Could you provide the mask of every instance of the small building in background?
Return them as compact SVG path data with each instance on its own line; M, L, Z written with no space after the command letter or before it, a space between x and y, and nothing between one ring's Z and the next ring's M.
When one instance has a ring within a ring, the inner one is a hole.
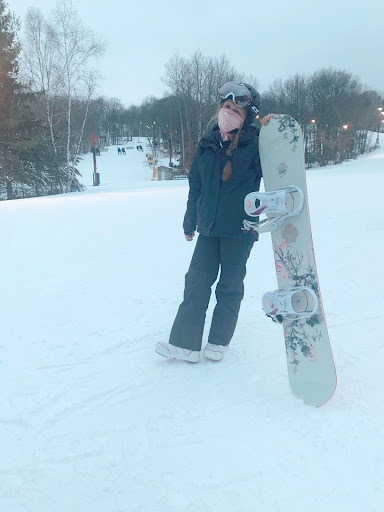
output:
M165 166L159 166L157 169L158 174L157 175L157 180L176 180L187 179L187 174L183 171Z
M159 180L173 180L174 170L171 168L164 166L158 166L157 171L158 169L157 178Z

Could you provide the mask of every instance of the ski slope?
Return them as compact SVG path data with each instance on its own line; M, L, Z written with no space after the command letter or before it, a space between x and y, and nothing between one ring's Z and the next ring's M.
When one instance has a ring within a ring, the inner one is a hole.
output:
M0 511L5 512L300 512L382 512L384 500L384 449L383 366L384 362L382 258L384 251L384 218L382 192L384 185L384 148L340 166L308 171L308 190L315 249L325 311L338 374L338 387L332 400L320 409L311 408L294 398L289 389L282 332L261 313L261 295L277 287L269 235L264 235L251 252L245 284L246 290L237 330L225 359L220 364L203 360L196 365L162 359L153 351L156 341L166 340L182 296L184 280L195 242L186 243L181 227L188 190L187 181L153 182L143 153L127 149L127 156L118 156L115 146L98 158L101 187L92 187L92 157L89 153L80 164L87 192L0 203L1 275L0 316L0 399ZM214 306L214 294L208 311L208 322Z

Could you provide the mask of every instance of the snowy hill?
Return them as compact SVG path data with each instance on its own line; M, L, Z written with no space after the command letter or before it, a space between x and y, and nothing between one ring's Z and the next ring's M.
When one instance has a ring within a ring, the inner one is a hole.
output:
M92 158L89 153L80 164L87 192L0 203L2 291L0 299L1 336L0 347L1 430L0 505L1 512L305 512L380 512L384 501L383 319L384 301L380 268L384 246L384 219L382 195L384 184L384 149L336 167L308 171L308 193L320 283L339 382L333 400L318 410L306 406L292 396L287 381L285 355L281 329L263 316L260 304L263 292L277 288L269 235L263 236L251 254L238 327L226 358L220 364L203 361L196 365L166 360L154 354L155 341L166 340L183 292L184 278L195 243L185 243L181 226L188 190L187 182L151 182L152 171L146 166L145 153L129 150L126 156L118 156L113 146L97 160L102 186L92 187Z

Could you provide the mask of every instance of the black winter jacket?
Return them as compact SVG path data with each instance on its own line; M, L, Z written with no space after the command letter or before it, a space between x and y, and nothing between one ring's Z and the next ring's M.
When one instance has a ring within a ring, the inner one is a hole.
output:
M257 220L246 215L244 211L244 198L248 193L259 190L262 173L259 156L258 143L259 130L251 125L240 138L236 149L231 155L232 169L232 174L227 181L222 181L222 173L227 161L226 149L229 142L223 142L217 124L199 141L189 175L189 194L183 226L185 234L191 234L196 230L203 235L220 237L241 239L248 236L258 236L242 231L243 219Z

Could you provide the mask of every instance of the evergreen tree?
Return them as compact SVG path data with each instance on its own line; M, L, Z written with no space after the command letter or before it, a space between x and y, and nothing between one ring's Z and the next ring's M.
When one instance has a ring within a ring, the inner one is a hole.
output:
M36 123L32 110L33 96L23 91L18 79L18 58L20 47L17 37L17 30L19 30L19 21L7 8L7 4L2 0L0 0L0 183L6 190L8 199L13 198L13 185L23 180L27 166L23 159L24 152L32 147L36 142Z
M18 79L19 66L18 61L20 46L17 36L19 28L19 21L8 9L4 1L0 0L0 191L9 199L25 195L25 185L30 191L29 195L39 195L43 192L43 188L49 186L48 190L52 190L52 184L58 181L57 169L44 133L41 121L35 111L37 103L36 95L26 91ZM15 190L20 188L21 192Z
M15 93L18 87L16 80L18 69L17 57L20 50L19 44L16 38L16 31L19 27L19 21L7 9L7 4L2 0L0 0L0 174L0 179L7 187L8 197L12 197L12 186L13 170L15 166L15 156L12 151L12 146L13 138L11 133L15 131L15 121L13 118L14 110L13 106Z

